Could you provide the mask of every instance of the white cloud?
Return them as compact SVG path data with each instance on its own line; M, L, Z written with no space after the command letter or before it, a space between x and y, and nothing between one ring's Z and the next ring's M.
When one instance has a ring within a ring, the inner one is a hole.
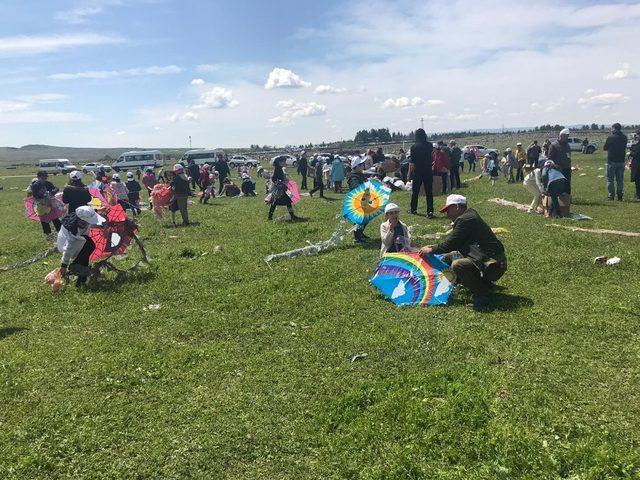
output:
M200 73L208 73L220 71L223 68L222 65L216 64L201 64L196 66L196 71Z
M26 102L2 101L0 101L0 114L12 113L17 112L24 111L30 108L30 104Z
M17 97L17 99L28 103L56 103L67 99L68 97L67 95L61 94L43 93L45 94L24 95L24 96Z
M463 113L465 114L460 114L453 117L456 120L469 120L481 118L479 114Z
M127 132L122 130L115 133L117 134L115 135L122 136L127 134Z
M193 111L189 111L182 115L178 114L174 114L169 117L169 121L172 123L177 123L185 121L198 122L199 120L199 115ZM159 127L155 127L156 130L159 130Z
M234 108L238 106L239 102L233 98L233 91L221 87L213 87L200 93L199 102L191 108L198 109L217 109Z
M187 121L192 121L196 122L199 120L199 116L197 113L190 111L184 114L182 118Z
M621 69L615 71L615 72L605 75L604 78L606 80L616 80L636 78L636 74L632 72L628 63L624 63Z
M269 74L265 87L266 89L287 88L298 88L309 87L311 83L304 81L297 75L290 70L275 67Z
M603 93L601 94L593 94L595 95L580 98L577 103L580 105L589 106L593 105L602 106L609 106L617 104L621 104L626 103L630 101L630 97L627 96L620 93Z
M201 86L205 84L205 82L203 79L199 78L195 79L193 79L190 83L195 86Z
M123 0L83 0L71 9L61 11L56 14L54 18L59 21L74 25L78 25L87 23L90 17L97 15L104 11L105 7L110 6L117 6L123 4Z
M0 37L0 56L4 57L30 55L55 52L66 49L88 46L120 44L124 43L124 39L120 37L91 33L82 33L80 34L54 35L46 36L29 36L25 35L21 36L5 37Z
M269 119L269 123L275 124L292 125L295 118L317 116L326 114L327 110L326 106L314 102L302 103L295 102L294 100L285 100L277 102L276 107L283 110L283 113L273 118Z
M335 87L328 85L320 85L315 88L314 93L317 94L340 94L347 93L347 89L345 88Z
M182 73L183 68L173 65L167 66L154 66L142 68L135 68L123 70L99 71L88 71L73 73L66 73L52 74L47 78L54 80L98 79L104 79L120 77L133 77L159 75L174 74Z
M444 103L440 100L435 99L427 100L426 101L420 97L414 97L410 99L407 97L399 97L397 98L389 98L382 104L382 108L410 108L420 106L433 106L440 105Z

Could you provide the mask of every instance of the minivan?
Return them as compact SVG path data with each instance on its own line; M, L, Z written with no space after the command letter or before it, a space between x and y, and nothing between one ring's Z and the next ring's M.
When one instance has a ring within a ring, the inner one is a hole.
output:
M184 153L181 160L186 166L189 160L194 160L196 164L201 166L205 164L213 165L217 160L216 156L221 153L214 149L208 150L190 150Z
M131 151L123 153L112 165L112 168L117 172L124 170L144 169L145 167L160 168L164 166L165 157L160 150L150 150L148 151Z
M69 173L74 170L78 170L76 166L70 163L69 159L43 159L39 161L38 166L38 170L46 172L46 173L55 175L58 174L65 174Z

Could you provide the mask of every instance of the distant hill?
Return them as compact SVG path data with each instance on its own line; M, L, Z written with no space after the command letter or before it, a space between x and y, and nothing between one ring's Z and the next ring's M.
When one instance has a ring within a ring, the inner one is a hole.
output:
M0 165L35 165L40 159L51 158L66 158L74 163L81 164L90 162L101 161L105 163L117 158L124 152L132 150L144 150L145 148L124 147L120 148L84 148L62 147L46 145L26 145L19 148L11 147L0 147ZM160 149L166 154L174 158L180 158L187 149Z

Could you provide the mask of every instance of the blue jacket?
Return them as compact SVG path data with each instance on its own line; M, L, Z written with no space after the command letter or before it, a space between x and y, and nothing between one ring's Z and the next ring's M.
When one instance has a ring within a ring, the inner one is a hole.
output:
M545 167L542 171L541 178L545 189L548 189L549 184L557 180L563 180L567 178L562 174L560 170L553 168Z
M331 165L330 172L330 181L333 182L337 182L337 181L341 182L345 179L344 169L344 165L341 159L334 159Z

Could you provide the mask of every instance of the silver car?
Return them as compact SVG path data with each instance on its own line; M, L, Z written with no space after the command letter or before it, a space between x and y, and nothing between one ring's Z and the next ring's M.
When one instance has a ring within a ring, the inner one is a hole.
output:
M291 155L279 155L274 157L270 160L271 165L275 165L276 160L280 160L281 158L285 158L286 160L286 166L296 167L298 162L296 157L295 157Z
M256 160L245 155L233 155L229 160L229 167L234 168L238 166L246 166L252 168L257 168L260 163Z

